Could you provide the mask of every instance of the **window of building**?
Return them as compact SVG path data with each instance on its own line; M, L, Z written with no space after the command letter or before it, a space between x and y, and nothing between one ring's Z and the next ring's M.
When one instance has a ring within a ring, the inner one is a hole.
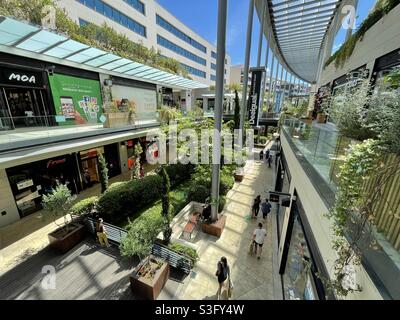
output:
M211 64L211 68L214 70L216 70L216 64L212 63Z
M80 26L84 26L88 24L89 22L83 19L79 18L79 24Z
M145 14L145 9L144 5L141 1L137 0L124 0L125 2L138 11L143 14Z
M216 52L212 51L211 52L211 57L215 59L217 58Z
M212 81L216 81L216 75L211 74L210 77L210 78Z
M141 24L130 18L129 17L100 0L75 0L86 6L107 17L129 29L142 36L146 38L146 28ZM131 2L140 2L141 1L129 1ZM143 14L144 12L144 6L143 8Z
M181 66L187 70L189 74L191 74L195 75L199 77L206 78L206 72L200 70L196 68L189 66L185 64L181 63Z
M172 51L176 52L176 53L189 59L205 66L206 66L206 60L186 50L179 46L164 38L159 35L157 35L157 43L162 46Z
M156 23L179 38L188 43L194 47L205 53L207 52L207 48L184 33L172 25L160 16L156 14Z

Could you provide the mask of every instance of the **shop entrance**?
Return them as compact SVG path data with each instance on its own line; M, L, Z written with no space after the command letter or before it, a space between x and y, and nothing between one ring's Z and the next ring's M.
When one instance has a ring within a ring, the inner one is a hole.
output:
M11 116L11 122L14 129L19 128L41 126L47 126L48 124L45 101L41 90L24 88L2 88L9 108L9 113Z

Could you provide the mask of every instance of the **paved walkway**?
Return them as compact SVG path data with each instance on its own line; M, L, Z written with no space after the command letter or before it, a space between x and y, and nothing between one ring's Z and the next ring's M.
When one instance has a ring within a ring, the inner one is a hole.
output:
M0 227L0 275L24 261L29 257L38 252L49 244L47 235L58 228L51 218L43 209L1 229ZM95 184L94 186L81 192L77 197L77 201L84 199L91 196L98 195L102 192L100 184ZM116 182L130 180L130 171L110 179L110 184ZM144 167L146 173L154 169L154 167L149 165ZM56 221L63 224L64 217Z
M197 248L200 259L190 276L186 279L174 298L185 300L215 300L218 284L215 274L217 267L217 263L222 256L226 256L231 269L231 276L234 286L232 299L249 300L265 300L282 299L282 288L277 266L277 249L276 216L275 208L265 221L261 218L255 219L248 219L253 201L257 195L261 195L264 201L272 185L273 169L269 168L267 164L259 161L246 163L245 172L245 179L240 183L236 183L233 189L228 193L227 202L224 213L227 217L226 226L220 239L200 232L192 241ZM261 259L257 260L254 255L249 254L248 250L253 234L258 222L263 222L268 234L264 245ZM185 221L180 227L184 227Z

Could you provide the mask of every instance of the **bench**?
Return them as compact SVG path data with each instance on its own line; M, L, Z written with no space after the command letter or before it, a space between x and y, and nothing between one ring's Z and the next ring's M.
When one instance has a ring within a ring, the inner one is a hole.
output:
M198 213L194 213L190 218L190 219L185 226L182 233L184 234L182 235L190 240L192 236L193 231L195 230L198 224L198 222L200 218L200 214Z

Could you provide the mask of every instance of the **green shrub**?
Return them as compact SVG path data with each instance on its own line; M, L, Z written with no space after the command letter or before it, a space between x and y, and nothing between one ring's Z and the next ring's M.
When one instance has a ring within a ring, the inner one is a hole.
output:
M162 178L157 175L150 175L142 179L125 182L108 189L100 198L98 204L98 210L110 223L120 221L126 216L133 217L141 209L157 200L161 198L161 190Z
M222 212L225 206L226 202L226 196L220 196L219 203L218 211L221 212Z
M98 201L98 196L93 196L88 198L87 198L80 201L74 204L70 210L71 214L74 215L83 215L88 214L93 210L96 205Z
M232 175L227 172L221 172L220 179L220 195L226 195L230 189L232 189L234 185L234 179L233 175Z
M197 185L194 182L189 191L189 196L188 194L189 200L190 201L194 201L202 203L205 203L205 201L210 195L210 189L202 185Z
M199 257L197 253L194 249L179 243L173 242L168 245L168 247L172 250L184 255L191 259L193 266L199 259Z
M190 164L185 165L180 163L176 164L167 165L166 164L165 169L169 177L171 186L174 186L187 180L189 180L194 169L194 166Z

